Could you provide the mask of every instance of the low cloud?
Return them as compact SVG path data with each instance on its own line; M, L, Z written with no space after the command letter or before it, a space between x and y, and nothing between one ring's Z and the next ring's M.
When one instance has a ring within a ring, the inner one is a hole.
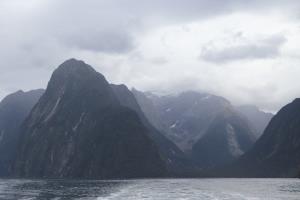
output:
M255 41L249 41L240 35L238 37L240 38L238 44L233 44L225 45L222 47L217 47L213 42L203 47L200 55L200 59L202 59L206 61L220 64L221 63L226 63L239 60L250 59L263 59L274 58L280 55L280 47L286 42L286 38L282 35L272 35L263 39L259 39Z
M300 0L256 0L252 1L238 0L152 0L87 0L83 1L65 0L0 0L0 86L0 98L19 89L27 90L36 88L45 87L54 68L66 59L73 57L84 60L92 65L112 81L146 89L157 90L163 89L172 91L197 88L238 100L246 94L236 94L232 87L246 82L245 78L234 80L244 74L249 77L245 69L252 70L258 73L253 76L257 82L261 82L267 75L272 81L285 77L280 84L286 83L285 87L279 91L287 91L276 96L281 105L286 102L287 97L294 97L298 95L299 88L297 83L299 71L293 72L289 66L294 66L298 70L298 61L294 58L283 58L280 53L299 52L299 30L292 31L300 21L295 16L299 16ZM223 37L224 28L233 31L243 30L244 33L232 35L234 42L215 42L215 38ZM274 77L274 70L270 69L275 64L284 67L284 71L279 73L280 77ZM238 14L245 14L255 18L253 27L248 27L249 20L240 18ZM254 34L261 33L269 36L250 38L246 35L250 32ZM156 36L165 40L149 40L158 30L162 31ZM271 27L269 22L259 22L267 18L276 23ZM230 63L226 69L217 67L221 63ZM203 48L200 57L201 61L197 60L200 44ZM271 94L271 89L261 88L267 94ZM249 60L259 60L254 67ZM229 16L233 16L225 24L223 19ZM189 27L182 32L176 30L181 27ZM280 32L287 28L283 35L273 34ZM241 69L240 64L245 67L238 73L234 71ZM254 98L250 103L260 103ZM262 87L251 85L254 90ZM195 25L199 23L199 31ZM255 26L258 21L261 26ZM265 76L259 76L263 71ZM236 64L240 66L233 69ZM233 63L238 60L243 62ZM257 94L249 92L253 96ZM169 28L169 32L164 32Z
M68 46L73 48L77 48L81 50L85 50L97 52L102 52L106 53L117 54L126 53L134 49L134 40L129 33L122 31L100 31L102 32L86 33L76 33L69 37L67 35L63 37L62 42Z

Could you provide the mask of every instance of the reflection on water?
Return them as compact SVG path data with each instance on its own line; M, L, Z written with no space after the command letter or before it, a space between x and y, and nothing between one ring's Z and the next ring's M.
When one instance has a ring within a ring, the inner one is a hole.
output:
M177 199L192 200L253 200L300 200L300 180L296 179L149 179L114 181L62 180L32 180L0 179L0 199L11 200L19 199L24 200L46 200L50 199L57 200L68 200L72 199L89 200L115 200L125 199L134 200L138 199L159 200Z

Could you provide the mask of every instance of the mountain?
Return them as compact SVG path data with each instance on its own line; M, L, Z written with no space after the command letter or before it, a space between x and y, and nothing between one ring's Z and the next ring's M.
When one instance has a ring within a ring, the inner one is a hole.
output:
M132 91L145 115L150 122L167 137L175 143L182 150L202 169L208 169L220 167L234 161L251 148L257 138L257 134L250 121L224 98L210 94L191 91L184 92L174 95L159 96L149 92L144 93L133 89Z
M239 159L238 162L233 165L228 167L227 175L231 176L248 177L295 177L299 174L300 158L300 99L295 99L293 102L283 107L272 119L262 135L251 150Z
M256 133L258 133L257 138L259 138L262 134L270 121L274 115L272 113L268 113L260 110L258 107L251 105L241 105L243 106L238 106L237 109L240 112L245 116L246 116L256 130Z
M132 90L138 102L149 121L158 129L164 133L171 140L184 151L188 153L192 150L193 145L206 134L210 125L220 113L230 109L234 110L234 109L230 102L224 98L210 94L191 91L184 92L174 95L159 96L151 93L145 93L134 90Z
M161 177L167 174L166 165L161 157L157 146L148 135L149 130L144 126L136 112L122 104L103 75L97 72L90 66L81 61L70 59L59 66L52 75L45 92L22 125L22 135L14 167L15 175L19 177L76 178L91 178L95 179L120 178L155 177Z
M148 135L155 143L158 147L162 157L165 162L167 166L168 171L170 172L172 176L190 176L195 175L198 171L196 167L186 156L175 144L168 139L156 128L151 124L145 116L134 95L125 85L118 85L110 84L113 90L123 106L127 107L135 111L138 115L142 122L147 128L149 130Z
M256 139L254 134L246 120L241 116L232 110L228 109L217 115L217 116L210 125L204 136L195 143L192 150L192 157L202 169L209 169L221 167L237 159L251 148L254 143Z
M17 140L19 136L19 128L21 124L27 116L33 107L44 92L44 90L40 89L38 90L34 90L26 92L21 91L21 90L7 96L1 101L0 106L0 176L8 176L11 171L11 166L14 158L15 152L16 147L17 149Z

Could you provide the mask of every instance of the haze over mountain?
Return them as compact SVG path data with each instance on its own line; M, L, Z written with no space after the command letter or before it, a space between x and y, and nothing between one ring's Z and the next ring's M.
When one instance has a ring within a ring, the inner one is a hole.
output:
M236 160L251 148L256 140L257 139L255 133L251 129L246 119L236 113L232 110L225 110L218 114L215 118L210 124L204 136L197 141L193 146L192 153L193 158L202 169L210 169L224 166L227 164Z
M263 133L268 124L274 115L271 113L269 113L259 110L259 108L255 106L251 105L243 105L237 107L238 111L240 111L243 115L247 117L248 121L249 120L256 130L256 133L258 133L257 137L260 137Z
M166 165L161 157L157 146L148 135L148 131L134 111L122 105L104 76L97 72L90 66L81 61L71 59L60 65L54 72L49 82L46 90L22 126L22 134L15 164L15 175L21 177L43 177L56 178L60 177L81 178L122 178L145 177L161 177L167 175Z
M248 119L237 111L233 105L225 98L209 94L190 91L181 93L174 95L159 96L152 93L143 93L133 88L133 91L142 109L149 120L156 128L160 130L171 140L175 143L202 168L206 169L224 165L233 161L246 152L253 145L257 138L257 134Z
M272 119L261 137L250 151L240 158L238 162L233 166L229 166L228 170L232 173L228 173L234 176L249 177L294 177L298 176L300 165L300 99L298 98L282 108Z
M190 151L194 143L205 134L205 132L210 123L218 113L230 106L230 104L226 99L217 96L190 91L181 93L176 95L159 96L151 93L147 93L143 94L137 90L133 90L133 92L145 114L148 117L149 121L159 129L164 131L167 137L176 143L183 151Z
M14 160L15 152L17 148L18 143L18 139L20 135L20 131L19 129L21 124L44 92L43 88L38 90L34 90L26 92L21 91L21 90L9 95L2 100L0 104L0 176L6 176L10 175L12 168L12 164Z

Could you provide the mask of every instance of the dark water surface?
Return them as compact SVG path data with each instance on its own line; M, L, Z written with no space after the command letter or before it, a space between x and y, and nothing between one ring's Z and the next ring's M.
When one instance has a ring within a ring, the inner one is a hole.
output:
M137 200L135 199L160 200L176 199L181 200L300 200L300 180L296 179L153 179L135 180L113 181L86 181L64 180L34 180L0 179L0 200L14 200L18 199L25 200L46 200L50 199L57 200L68 200L72 199L93 200L117 200L124 199Z

